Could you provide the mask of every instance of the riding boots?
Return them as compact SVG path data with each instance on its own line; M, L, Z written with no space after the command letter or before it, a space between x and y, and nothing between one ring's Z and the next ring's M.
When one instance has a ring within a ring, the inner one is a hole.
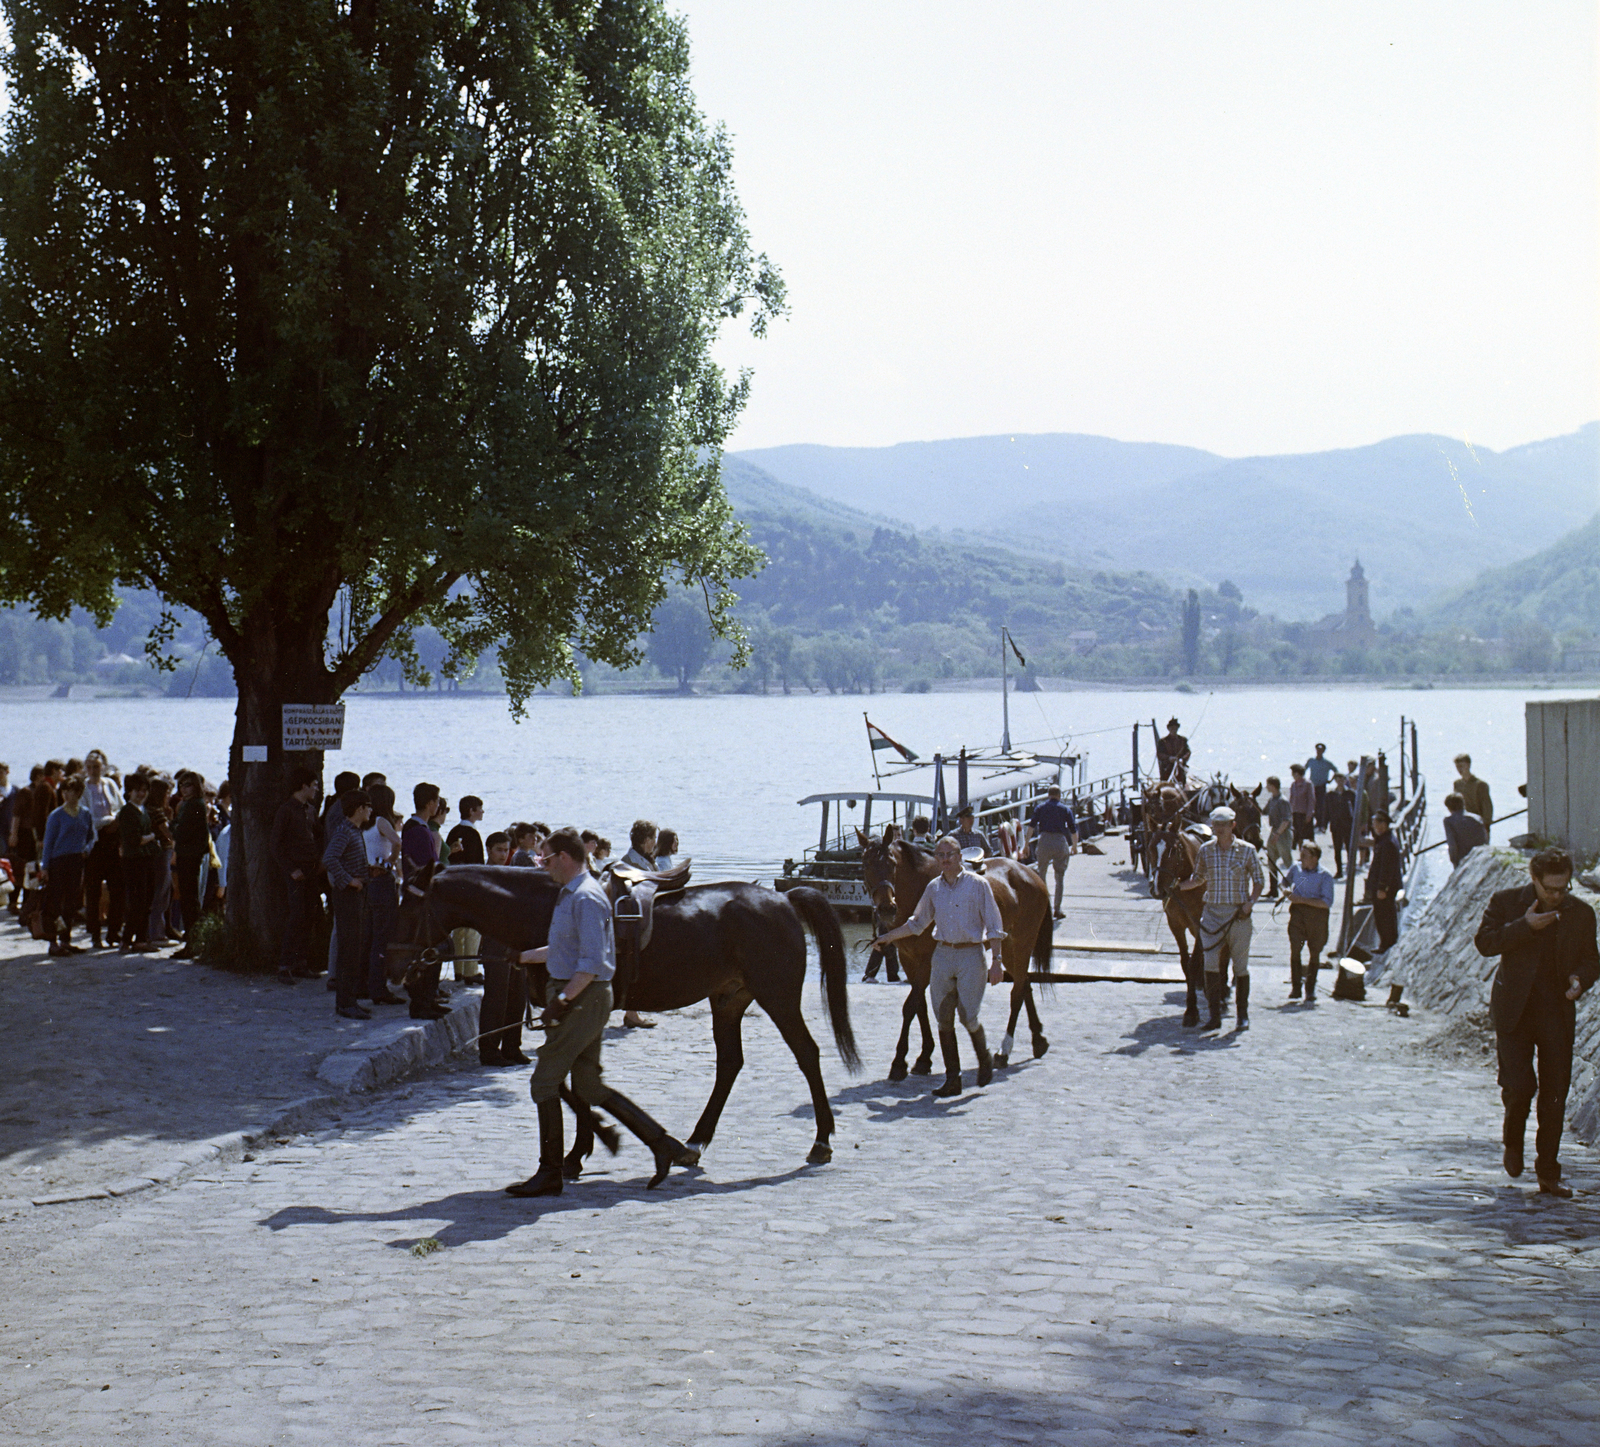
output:
M1305 1004L1310 1005L1314 1003L1316 995L1316 981L1319 970L1317 965L1308 965L1306 969L1304 996Z
M1507 1174L1514 1178L1522 1176L1525 1166L1524 1154L1526 1127L1526 1110L1519 1113L1507 1111L1503 1124L1503 1164Z
M946 1069L946 1078L943 1084L935 1088L932 1093L935 1097L953 1097L959 1095L962 1089L958 1043L954 1030L941 1030L938 1035Z
M980 1023L971 1033L971 1037L978 1061L977 1086L982 1087L986 1086L992 1081L994 1070L993 1058L987 1047L983 1028Z
M1298 962L1291 961L1291 990L1288 998L1292 1001L1300 999L1302 995L1302 980L1303 976L1302 967Z
M613 1089L598 1104L641 1140L653 1152L656 1170L647 1187L653 1189L665 1178L671 1166L695 1164L697 1158L682 1142L670 1136L657 1122L630 1100Z
M536 1174L524 1181L505 1188L506 1194L516 1197L536 1197L560 1195L563 1189L563 1128L562 1103L559 1097L536 1103L540 1132L540 1153L539 1168Z
M1250 989L1250 977L1241 975L1236 982L1236 1031L1243 1031L1249 1029L1248 1004Z
M1208 973L1205 978L1205 992L1209 1015L1205 1028L1208 1032L1222 1029L1222 978L1220 972Z

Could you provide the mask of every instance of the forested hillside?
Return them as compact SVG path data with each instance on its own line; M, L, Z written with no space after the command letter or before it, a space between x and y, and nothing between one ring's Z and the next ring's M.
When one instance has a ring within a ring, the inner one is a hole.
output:
M1498 636L1513 622L1534 620L1558 634L1576 632L1585 635L1600 634L1600 516L1599 512L1587 522L1545 550L1511 564L1486 571L1467 586L1445 594L1418 612L1421 621L1432 627L1465 627L1484 637Z

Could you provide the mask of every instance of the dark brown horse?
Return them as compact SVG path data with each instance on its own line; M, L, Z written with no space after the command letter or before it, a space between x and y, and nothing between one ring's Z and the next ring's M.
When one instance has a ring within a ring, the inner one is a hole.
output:
M1193 878L1200 848L1204 841L1186 828L1181 820L1173 820L1157 841L1158 864L1155 881L1169 927L1178 945L1187 989L1183 1027L1194 1028L1199 1024L1198 995L1204 988L1204 958L1200 916L1203 904L1203 892L1198 889L1183 889L1181 885ZM1225 997L1230 991L1227 957L1228 947L1225 939L1222 946L1222 981Z
M806 1160L813 1165L829 1162L835 1122L820 1068L820 1053L801 1012L801 994L806 972L805 929L816 937L821 968L823 1003L841 1059L853 1073L860 1064L849 1016L844 941L833 908L820 892L801 887L784 894L753 884L737 882L699 885L656 899L651 942L640 952L638 970L627 991L629 1008L652 1011L682 1009L709 998L717 1057L716 1080L706 1106L687 1143L686 1164L695 1164L713 1139L720 1115L743 1063L740 1020L753 1002L768 1016L790 1048L810 1090L816 1121L816 1139ZM391 950L414 957L442 943L454 928L469 927L514 950L544 945L559 889L543 869L456 865L436 873L430 868L406 888Z
M995 897L1006 933L1001 956L1011 983L1011 1007L1006 1034L993 1060L997 1069L1008 1065L1019 1015L1026 1007L1035 1059L1048 1050L1029 977L1031 970L1049 971L1053 943L1053 927L1048 889L1035 871L1012 859L992 858L984 863L984 877ZM864 879L884 930L908 920L929 883L941 870L929 851L889 837L874 841L857 830L863 851ZM911 1021L918 1020L924 1045L911 1073L926 1074L931 1070L933 1040L926 1006L934 942L931 931L898 943L899 958L911 985L903 1010L902 1029L888 1077L895 1082L906 1077Z
M1262 788L1260 784L1248 790L1229 784L1229 805L1235 810L1235 836L1259 849L1265 848L1260 830L1262 811L1257 798Z
M1142 802L1143 831L1145 854L1144 871L1150 882L1151 894L1157 894L1156 880L1159 842L1170 826L1176 824L1199 791L1198 787L1182 786L1171 782L1153 783L1145 785Z

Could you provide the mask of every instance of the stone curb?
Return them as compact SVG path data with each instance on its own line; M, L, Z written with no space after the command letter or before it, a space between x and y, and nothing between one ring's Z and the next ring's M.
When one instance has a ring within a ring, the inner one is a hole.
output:
M33 1208L122 1197L160 1186L172 1185L211 1165L234 1163L266 1135L299 1133L324 1112L354 1094L370 1091L448 1059L477 1036L481 997L457 989L450 1014L438 1020L404 1023L392 1035L388 1026L332 1052L318 1064L317 1079L329 1092L297 1099L265 1123L210 1138L161 1163L142 1174L34 1198L23 1197L0 1200L0 1221Z

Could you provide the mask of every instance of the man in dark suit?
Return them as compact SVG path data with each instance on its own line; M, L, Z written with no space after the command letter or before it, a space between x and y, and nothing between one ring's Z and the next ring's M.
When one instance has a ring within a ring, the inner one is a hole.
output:
M1501 956L1491 993L1490 1013L1496 1032L1500 1083L1504 1108L1504 1165L1509 1176L1521 1176L1524 1166L1524 1134L1529 1107L1537 1100L1536 1173L1540 1192L1569 1198L1573 1191L1562 1183L1558 1154L1572 1067L1576 999L1600 977L1595 911L1569 893L1573 861L1563 849L1540 850L1530 861L1530 884L1494 894L1474 940L1484 957Z

